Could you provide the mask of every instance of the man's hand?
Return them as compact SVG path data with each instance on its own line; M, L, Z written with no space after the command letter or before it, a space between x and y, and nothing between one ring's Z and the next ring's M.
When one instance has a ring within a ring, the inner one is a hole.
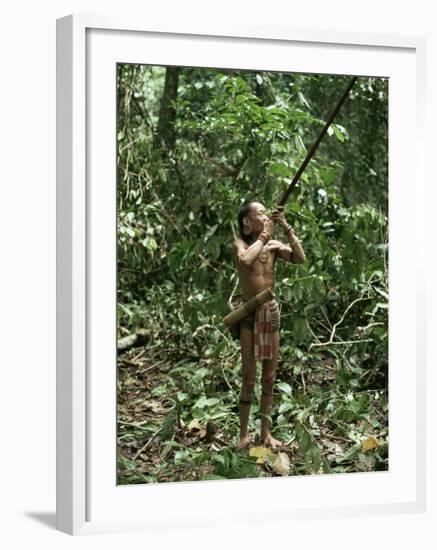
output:
M288 227L288 223L285 219L284 212L284 208L283 206L279 206L274 210L273 210L271 219L276 225L276 223L280 225L281 227L286 228Z
M267 247L269 251L274 251L276 252L283 249L285 245L281 242L277 240L273 240L273 239L267 243Z
M273 236L275 228L275 223L273 219L269 219L265 222L264 223L264 230L270 237L271 238Z

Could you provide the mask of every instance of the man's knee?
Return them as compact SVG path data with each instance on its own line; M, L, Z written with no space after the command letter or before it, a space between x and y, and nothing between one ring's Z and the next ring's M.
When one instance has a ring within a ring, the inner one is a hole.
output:
M240 404L248 404L252 402L253 398L255 384L255 380L252 378L243 378L242 389L241 387L240 398Z
M272 395L273 393L273 389L276 377L276 373L275 372L271 372L262 376L262 394L265 395Z

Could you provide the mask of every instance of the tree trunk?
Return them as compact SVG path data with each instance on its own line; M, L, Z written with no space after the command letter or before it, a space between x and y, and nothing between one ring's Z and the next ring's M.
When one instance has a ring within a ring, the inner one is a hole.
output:
M179 79L180 67L167 67L163 94L161 100L159 119L156 136L155 137L155 146L162 146L164 150L169 150L173 148L175 144L175 133L174 126L176 115L176 113L172 103L177 97Z

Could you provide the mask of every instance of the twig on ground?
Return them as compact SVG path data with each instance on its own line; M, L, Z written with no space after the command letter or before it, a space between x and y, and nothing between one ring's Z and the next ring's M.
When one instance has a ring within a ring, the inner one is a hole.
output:
M136 361L144 354L146 350L144 349L143 349L130 361L134 362Z
M152 370L158 366L166 362L166 359L163 359L152 365L142 370L141 372L144 373L148 372Z
M330 432L326 432L321 434L321 438L323 439L323 437L327 437L328 439L339 440L346 442L349 442L350 440L341 436L329 433Z
M149 422L150 421L146 421L138 423L129 422L118 420L118 424L123 425L129 426L141 429L146 429L142 427L144 424L148 424Z
M148 447L154 439L161 431L163 429L162 426L151 436L151 437L142 448L138 451L134 457L134 460L136 460Z
M371 340L358 340L348 341L334 342L333 340L335 336L336 331L338 327L344 320L347 314L353 306L357 303L361 301L368 300L368 297L361 296L351 302L347 307L343 313L339 321L333 325L329 340L324 342L320 342L310 344L309 349L310 350L315 347L334 345L343 345L348 344L363 343L367 341L373 341Z
M310 350L314 347L323 347L333 345L340 345L359 344L374 341L371 339L364 339L362 340L352 340L346 341L330 342L312 343L309 348Z

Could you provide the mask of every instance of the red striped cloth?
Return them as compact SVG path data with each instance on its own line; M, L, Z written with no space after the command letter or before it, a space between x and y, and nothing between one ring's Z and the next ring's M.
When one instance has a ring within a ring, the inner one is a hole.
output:
M254 355L256 360L271 359L272 357L272 321L270 303L266 303L256 310L254 326Z

